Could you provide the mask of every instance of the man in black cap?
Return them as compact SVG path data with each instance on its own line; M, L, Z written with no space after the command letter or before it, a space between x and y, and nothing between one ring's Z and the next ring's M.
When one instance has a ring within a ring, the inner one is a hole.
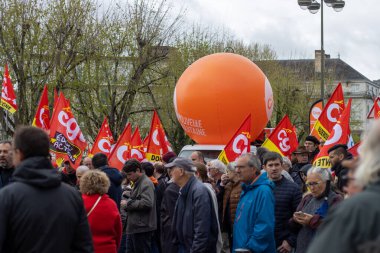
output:
M304 143L305 148L310 152L309 155L309 161L311 164L317 154L321 151L319 149L320 141L314 136L307 136Z
M309 156L310 152L307 150L305 146L300 146L291 154L295 155L296 161L293 165L290 173L295 183L297 183L302 190L303 186L303 182L300 175L300 171L303 166L307 164L309 164Z
M180 187L180 193L177 201L172 225L175 232L175 241L177 244L180 252L217 252L216 248L218 235L218 221L212 205L212 198L207 189L208 188L195 178L195 174L196 168L191 160L187 158L178 157L172 162L165 165L165 167L170 168L173 181Z
M329 158L331 165L331 171L335 173L336 179L336 184L338 188L342 193L343 191L343 187L344 187L346 183L343 179L347 174L348 170L349 169L342 167L342 162L343 160L347 160L352 158L352 155L346 150L348 149L347 145L342 144L338 144L331 147L328 151Z

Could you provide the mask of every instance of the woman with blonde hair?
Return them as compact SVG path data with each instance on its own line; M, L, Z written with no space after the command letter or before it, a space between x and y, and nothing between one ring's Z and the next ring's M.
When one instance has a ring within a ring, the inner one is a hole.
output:
M110 186L110 182L106 174L98 170L89 170L81 177L79 185L86 211L88 220L92 234L95 251L97 253L116 253L120 245L122 229L120 215L117 207L114 201L106 194Z

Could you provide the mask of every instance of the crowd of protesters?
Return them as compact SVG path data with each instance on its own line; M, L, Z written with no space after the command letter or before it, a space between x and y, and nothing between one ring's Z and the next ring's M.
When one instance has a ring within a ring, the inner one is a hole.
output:
M360 159L353 158L345 145L336 145L328 150L331 169L314 168L311 163L319 151L320 143L316 137L308 136L303 145L297 148L290 159L260 147L256 154L246 153L227 165L218 160L205 161L202 152L196 151L188 158L178 157L173 151L162 155L162 162L141 162L135 159L127 160L120 171L109 166L107 156L101 153L83 159L82 164L75 171L66 160L61 168L54 168L49 153L49 139L45 132L33 127L21 127L16 130L13 141L0 141L0 252L48 252L145 253L252 252L308 253L321 252L380 252L380 121L377 121L363 138Z

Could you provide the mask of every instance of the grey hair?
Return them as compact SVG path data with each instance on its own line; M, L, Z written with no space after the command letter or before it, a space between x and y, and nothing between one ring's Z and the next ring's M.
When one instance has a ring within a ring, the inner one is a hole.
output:
M292 164L289 158L285 156L283 158L282 156L283 162L283 163L289 166L290 167L292 167Z
M234 172L236 169L235 170L236 162L231 162L229 163L228 163L226 167L228 171L230 171Z
M245 153L247 154L243 154L239 157L242 158L243 158L247 157L248 159L248 166L253 167L260 171L262 167L261 164L260 159L255 155L251 153Z
M221 161L217 159L215 159L210 161L210 166L218 169L219 173L225 174L226 172L226 168L225 164Z
M89 170L89 168L87 166L83 165L79 166L76 170L76 173L83 173Z
M327 182L327 181L331 180L331 175L328 169L323 168L319 167L313 167L309 169L307 173L308 177L311 174L316 174L320 177L323 182Z
M371 183L378 182L380 179L380 120L375 120L369 129L365 131L362 143L360 147L360 152L359 165L357 169L355 174L357 182L361 186L366 186Z

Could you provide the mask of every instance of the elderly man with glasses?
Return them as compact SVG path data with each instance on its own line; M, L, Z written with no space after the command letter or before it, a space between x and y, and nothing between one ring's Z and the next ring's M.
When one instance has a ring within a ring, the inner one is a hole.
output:
M239 157L236 162L236 171L242 183L242 191L236 212L235 220L233 230L233 250L237 251L242 248L254 252L264 252L271 253L276 252L274 233L275 220L274 211L275 208L274 203L275 202L273 192L274 184L268 178L266 173L261 174L261 164L259 159L252 154L248 153Z

